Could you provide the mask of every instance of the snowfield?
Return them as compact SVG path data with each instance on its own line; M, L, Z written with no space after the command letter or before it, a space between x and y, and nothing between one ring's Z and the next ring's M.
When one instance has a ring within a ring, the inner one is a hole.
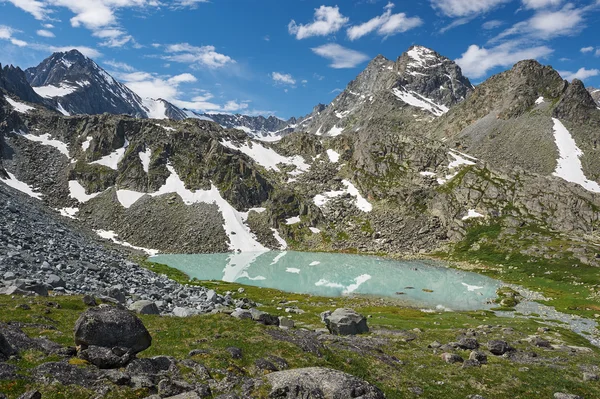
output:
M288 174L295 176L302 174L310 169L310 165L306 163L306 162L302 156L298 155L291 157L282 156L272 149L255 142L246 142L240 145L227 140L222 140L221 143L225 147L239 151L250 157L258 164L266 169L278 172L281 171L277 165L281 164L290 165L295 165L297 169Z
M0 177L0 181L13 188L29 196L37 199L41 199L42 195L41 193L37 193L30 185L17 179L14 175L9 172L7 172L9 179L4 179Z
M35 109L35 107L30 106L21 102L16 101L7 96L5 96L6 101L14 108L14 110L20 113L26 113L30 111Z
M600 193L600 185L596 182L587 179L583 171L580 157L584 154L578 146L570 133L564 125L557 118L552 118L554 124L553 128L555 141L559 151L559 157L557 161L557 165L553 175L561 178L569 182L575 183L580 185L587 190L596 193Z
M401 90L395 87L392 91L395 96L399 99L408 104L425 110L431 113L436 116L440 116L444 114L449 111L449 108L443 105L437 104L432 100L425 97L413 91Z

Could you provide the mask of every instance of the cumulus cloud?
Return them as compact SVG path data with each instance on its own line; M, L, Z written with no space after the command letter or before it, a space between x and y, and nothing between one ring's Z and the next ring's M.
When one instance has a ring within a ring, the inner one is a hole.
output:
M565 71L558 71L561 76L565 79L569 81L575 79L584 80L590 77L598 76L600 73L600 69L592 69L580 68L577 72Z
M34 0L4 0L1 2L7 2L11 3L15 6L31 14L34 18L38 20L42 20L46 18L49 12L47 9L47 5L45 2Z
M302 24L297 24L293 19L288 25L288 30L290 34L295 35L298 40L314 36L326 36L335 33L348 23L349 19L341 14L338 6L332 7L323 5L315 10L314 18L313 22L304 25Z
M517 62L526 59L538 59L543 58L551 54L553 50L547 46L521 47L519 42L508 42L503 44L489 49L475 45L471 45L456 61L465 75L471 78L479 78L485 76L489 70L499 66L506 67L511 66Z
M223 67L236 62L229 56L216 52L215 46L201 46L201 47L190 45L189 43L169 44L164 48L167 54L162 57L165 60L189 64L193 66L205 66L214 69Z
M369 59L369 56L361 52L346 48L338 44L331 43L310 49L316 54L331 61L330 67L337 69L353 68Z
M522 2L525 8L530 9L538 9L556 6L562 4L562 0L522 0Z
M132 90L143 98L162 98L168 100L175 99L180 95L179 86L183 83L187 83L196 82L197 79L192 75L188 73L167 77L160 76L146 72L136 71L137 72L119 73L115 75L121 80Z
M394 3L389 3L385 6L385 10L382 15L375 17L368 21L362 24L350 27L347 31L347 35L350 40L355 40L373 32L375 32L380 36L387 37L413 29L423 24L423 21L418 17L409 17L404 13L391 14L394 7Z
M16 32L18 32L10 27L4 25L0 25L0 40L6 40L10 42L14 45L21 47L27 46L28 44L27 42L14 38L13 35Z
M43 29L36 31L37 35L44 37L51 38L55 37L54 33L48 30Z
M511 28L507 29L494 38L491 42L495 42L513 36L519 35L546 40L561 36L569 36L577 34L585 27L584 20L585 13L590 10L590 7L577 8L570 4L566 4L563 8L553 11L545 10L536 12L530 19L516 23Z
M369 59L367 55L358 51L346 48L338 44L330 43L311 49L314 53L331 61L330 67L337 69L349 68L353 68Z
M580 52L585 53L593 52L595 48L592 46L588 46L590 47L585 47L580 49Z
M278 72L272 72L271 76L274 82L280 84L295 85L297 81L293 78L291 74L287 74Z
M510 0L429 0L433 8L439 11L446 16L451 17L464 17L473 16L485 13L503 4L512 1Z

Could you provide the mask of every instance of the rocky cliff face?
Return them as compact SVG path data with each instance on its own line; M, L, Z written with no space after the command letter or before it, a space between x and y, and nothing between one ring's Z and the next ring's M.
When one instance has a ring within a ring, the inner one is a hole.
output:
M397 129L403 125L415 126L429 121L446 113L450 107L464 100L472 90L472 85L462 74L460 68L451 60L430 49L420 46L413 46L394 62L380 55L371 61L365 70L329 105L314 112L306 118L305 122L297 127L296 131L307 131L314 134L328 136L336 136L345 131L357 132L367 127L371 129L383 128L384 130Z
M600 89L599 89L592 87L588 87L587 89L590 94L595 101L600 107Z
M242 130L251 137L258 139L271 140L269 141L277 140L293 131L297 124L297 118L292 118L286 121L274 116L270 116L266 118L262 116L252 116L237 114L212 114L200 114L205 118L212 120L225 128Z
M31 103L43 104L44 100L33 90L27 81L25 73L20 68L11 66L3 66L0 63L0 88L7 92L9 94Z

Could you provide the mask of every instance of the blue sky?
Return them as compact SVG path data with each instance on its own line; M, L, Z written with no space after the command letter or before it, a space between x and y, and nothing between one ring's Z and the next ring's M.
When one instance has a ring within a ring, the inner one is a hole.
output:
M316 103L328 103L379 53L393 60L414 44L427 46L458 62L467 76L476 84L522 59L535 58L558 69L565 79L581 78L587 86L600 86L600 0L575 1L553 0L424 0L406 1L370 0L339 0L335 2L303 0L0 0L0 62L27 67L36 65L54 51L78 48L143 97L166 98L180 106L203 111L274 115L284 118L308 114Z

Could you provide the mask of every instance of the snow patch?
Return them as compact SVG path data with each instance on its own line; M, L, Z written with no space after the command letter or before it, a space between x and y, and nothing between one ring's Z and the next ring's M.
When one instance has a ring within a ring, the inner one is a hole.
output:
M321 230L317 228L313 227L309 227L309 229L313 234L317 234L321 232Z
M92 162L92 164L97 164L101 165L106 166L114 170L118 170L118 166L119 162L123 159L125 152L129 144L128 140L125 138L125 143L123 147L118 149L96 161Z
M69 188L69 196L77 200L81 203L84 203L94 198L100 194L100 192L87 195L85 188L76 180L72 180L68 182Z
M440 116L444 114L449 111L449 108L443 105L437 104L432 100L421 95L413 91L402 90L395 88L391 90L397 98L410 105L426 110L430 112L436 116Z
M287 255L287 252L281 252L275 257L270 265L274 265L278 263L280 259Z
M342 293L345 294L349 294L357 290L360 286L361 285L372 278L372 276L367 274L362 274L354 279L355 282L347 287L346 288Z
M471 292L485 288L482 286L469 285L469 284L462 282L461 284L466 287L469 292Z
M537 105L544 103L544 98L545 97L541 96L535 101L535 104L539 104Z
M60 152L69 158L70 158L69 152L67 144L59 140L53 139L51 137L48 133L38 136L31 134L25 134L21 133L22 136L31 141L39 142L43 145L50 146L56 148Z
M344 129L343 127L339 127L336 125L329 130L327 134L328 136L335 137L341 134L343 134L342 133Z
M474 218L481 218L485 216L473 209L469 209L467 215L465 215L462 219L462 220L466 220Z
M5 96L6 101L14 108L14 110L20 113L27 113L32 110L35 110L35 107L30 106L24 103L13 100L9 97Z
M350 112L351 111L342 111L344 112L335 111L335 116L340 119L341 119L347 116Z
M124 208L129 208L135 203L142 197L147 193L138 192L130 190L117 190L117 197L119 201Z
M319 261L314 261L310 263L309 266L316 266L322 263Z
M600 193L600 185L596 182L587 179L583 171L580 157L584 154L578 147L570 133L562 123L557 118L552 118L554 125L553 129L555 141L559 151L559 157L556 169L552 174L569 182L579 184L587 190L596 193Z
M83 151L87 151L93 139L93 137L91 136L87 136L85 141L82 143L81 147Z
M291 217L287 219L286 220L286 225L291 225L296 224L301 222L301 220L299 216L295 216L297 217Z
M273 228L271 228L274 237L279 244L280 245L280 249L283 250L287 249L288 245L286 241L282 238L277 229Z
M26 183L19 180L11 173L7 172L9 178L5 179L0 177L0 181L13 188L29 196L37 199L41 199L42 195L43 194L35 192L31 186Z
M141 161L143 168L143 169L147 174L149 171L149 167L152 153L150 148L147 148L145 152L139 152L138 155Z
M245 224L248 214L235 210L221 195L217 187L211 184L211 190L204 190L192 191L187 189L175 170L169 163L167 168L171 174L167 179L164 185L155 193L149 194L152 196L158 196L166 194L175 193L181 197L185 204L190 205L196 203L216 204L220 210L224 220L223 228L230 241L229 248L232 250L246 252L265 252L269 250L259 243L255 236Z
M142 251L146 253L150 256L154 256L158 255L159 251L154 249L149 249L141 247L135 246L126 242L117 239L118 235L114 231L100 230L93 230L101 237L110 240L117 244L127 247Z
M75 87L62 83L59 87L51 85L45 86L33 87L33 89L36 93L42 97L47 98L63 97L76 91L78 87Z
M271 148L266 147L259 143L251 142L237 145L230 141L226 140L222 140L221 143L225 147L239 151L250 157L258 164L264 167L264 168L280 172L278 164L295 165L296 169L289 174L296 176L308 171L311 167L306 162L302 156L298 155L291 157L286 157L279 154Z
M372 205L361 195L359 191L350 181L346 180L342 180L342 184L346 185L346 192L355 197L356 199L355 205L363 212L372 212Z
M71 207L64 207L66 208L58 209L58 210L62 216L67 217L72 219L76 219L75 215L76 215L79 210L79 208Z
M166 105L162 100L156 100L148 98L148 99L143 100L143 104L147 111L148 118L153 119L166 119L168 118L166 114L167 110Z
M339 162L340 154L335 151L331 149L329 149L326 151L329 158L330 162L335 163Z
M57 111L59 111L62 115L66 116L70 116L70 113L64 109L62 105L58 102L57 105Z

